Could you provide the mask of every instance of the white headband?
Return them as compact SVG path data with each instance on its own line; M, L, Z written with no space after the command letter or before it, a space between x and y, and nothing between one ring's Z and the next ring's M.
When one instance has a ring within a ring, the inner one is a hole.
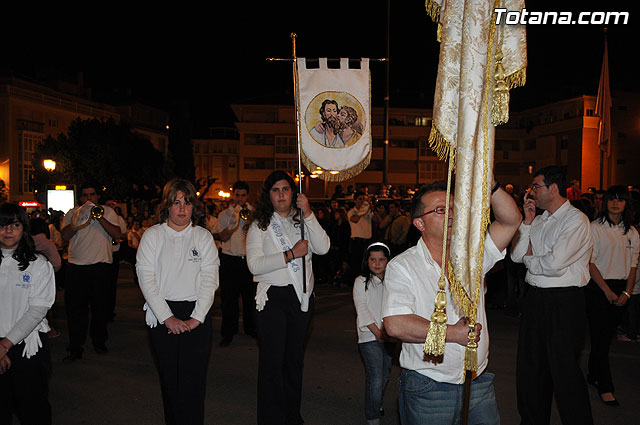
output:
M367 251L371 248L375 246L380 246L384 247L387 251L387 252L390 256L390 248L385 244L381 242L374 242L367 247Z

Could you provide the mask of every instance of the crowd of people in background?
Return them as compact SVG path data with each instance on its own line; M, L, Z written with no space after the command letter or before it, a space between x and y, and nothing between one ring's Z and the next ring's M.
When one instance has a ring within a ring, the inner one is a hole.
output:
M331 245L308 257L317 284L353 290L356 307L375 302L375 317L370 317L363 308L358 309L359 340L369 383L375 382L375 391L367 383L366 414L368 420L378 420L383 412L380 402L389 370L389 336L382 325L381 298L386 262L416 244L423 236L412 216L411 199L420 187L380 185L372 194L368 185L342 187L337 185L330 199L302 199L305 219L312 213ZM608 362L609 341L614 337L623 342L640 341L640 273L636 274L640 241L640 186L614 186L605 191L590 187L582 193L578 180L572 180L561 197L587 216L595 245L589 266L590 282L586 289L587 301L586 307L592 347L587 382L597 387L604 404L616 404ZM209 232L220 255L220 283L222 295L223 323L220 346L227 347L238 330L238 298L243 297L244 333L256 338L260 335L271 338L275 332L267 313L258 313L262 328L246 312L255 305L256 289L251 275L273 273L259 265L246 262L246 257L257 256L246 251L244 240L255 208L248 203L249 187L242 181L234 185L234 199L229 201L203 199L198 224ZM115 317L115 291L119 263L128 263L135 271L137 253L146 230L168 220L160 215L163 195L161 186L133 184L131 197L120 200L105 198L99 201L117 216L110 221L119 223L120 233L103 224L106 234L112 235L111 259L116 267L111 272L110 294L104 317L109 322ZM69 235L63 230L71 219L64 211L34 210L14 222L7 217L0 230L19 222L32 236L35 251L42 253L51 265L56 287L72 293L74 279L85 279L74 275L87 270L69 261L74 255L69 248ZM503 290L488 289L486 308L506 308L515 316L522 317L524 296L531 287L525 281L526 265L513 261L508 254L487 275L487 281L500 281ZM517 191L511 183L501 187L512 197L524 217L533 216L527 201L538 188L547 187L542 183ZM72 361L82 358L82 347L88 319L80 316L82 329L70 330L80 335L75 343L71 340L65 360ZM91 323L91 336L97 353L106 353L106 328L101 334L95 330L106 325ZM52 304L46 315L49 326L40 326L40 333L45 329L48 339L61 335L55 323ZM265 383L262 392L266 415L280 415L271 409L273 390ZM273 197L258 200L258 207L277 211L278 199ZM631 247L633 259L619 266L611 267L611 256L623 257L631 252L626 250ZM296 264L297 244L289 254L285 251L285 264ZM243 288L229 282L241 274L248 276ZM270 236L261 233L259 244L271 244ZM293 183L276 176L272 186L284 181L293 189ZM297 201L289 200L283 218ZM374 358L383 365L374 370L371 364ZM265 371L274 369L266 366L262 370L264 383L268 378ZM274 360L266 356L260 360L266 365ZM9 350L3 345L0 349L3 358ZM134 283L139 286L138 273L133 272ZM65 294L65 304L75 302ZM300 329L300 337L307 335L305 327ZM161 351L164 343L160 341L155 349ZM233 239L236 230L244 236ZM295 407L299 412L299 400L294 400ZM538 209L534 215L541 215L544 210ZM285 296L296 298L294 292ZM94 316L97 307L91 305ZM263 196L270 188L263 188ZM98 196L91 199L98 204ZM283 300L281 310L287 305Z

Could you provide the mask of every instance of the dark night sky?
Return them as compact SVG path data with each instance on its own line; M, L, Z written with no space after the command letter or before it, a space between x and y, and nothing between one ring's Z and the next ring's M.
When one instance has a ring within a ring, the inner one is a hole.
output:
M293 103L291 63L266 63L265 57L292 57L290 32L298 33L297 54L301 57L385 57L386 0L356 0L331 3L305 1L249 2L237 0L227 5L213 4L195 7L168 5L163 10L157 3L154 10L107 9L82 19L64 20L47 19L33 25L40 36L38 44L16 36L16 30L3 29L1 34L9 59L0 70L10 69L19 75L29 76L58 74L73 77L78 70L84 71L86 85L92 88L97 99L106 101L113 97L113 90L130 88L139 99L167 108L175 99L188 100L196 127L195 135L205 126L231 123L233 116L228 106L231 102ZM526 86L512 91L512 107L520 109L583 94L596 95L603 51L602 25L540 25L527 27L529 65ZM391 106L432 107L439 46L435 39L435 25L425 13L423 0L404 0L391 3ZM630 11L629 25L609 26L608 36L611 83L613 89L640 90L635 57L640 36L637 9L631 2L616 0L607 3L588 1L527 1L528 11ZM373 105L381 106L384 93L384 64L371 63Z

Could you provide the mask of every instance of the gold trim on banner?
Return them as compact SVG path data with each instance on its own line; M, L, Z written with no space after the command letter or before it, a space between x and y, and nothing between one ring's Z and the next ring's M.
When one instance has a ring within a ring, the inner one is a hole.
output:
M453 167L455 173L456 153L456 148L450 144L442 134L435 126L433 123L431 130L428 140L430 147L440 160L445 161L449 160L453 161Z
M526 67L523 67L506 76L505 80L509 89L511 89L524 86L526 82Z
M437 25L437 31L436 40L441 43L441 37L442 25L440 22L440 15L441 7L436 1L432 0L425 0L425 8L428 15Z
M359 163L352 167L345 170L335 170L340 172L337 174L332 174L329 172L333 170L326 170L318 177L326 181L333 182L340 182L352 178L356 176L366 169L370 162L372 150L371 147L367 156ZM319 167L308 158L302 149L301 151L302 162L310 172L317 169Z

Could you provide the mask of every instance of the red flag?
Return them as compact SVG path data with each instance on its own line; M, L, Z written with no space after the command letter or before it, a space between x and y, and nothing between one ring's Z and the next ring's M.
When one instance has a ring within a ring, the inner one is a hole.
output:
M601 74L596 103L596 113L600 118L599 124L598 143L599 146L606 156L610 156L611 146L611 109L612 105L611 94L609 84L608 56L607 43L605 37L605 46Z

